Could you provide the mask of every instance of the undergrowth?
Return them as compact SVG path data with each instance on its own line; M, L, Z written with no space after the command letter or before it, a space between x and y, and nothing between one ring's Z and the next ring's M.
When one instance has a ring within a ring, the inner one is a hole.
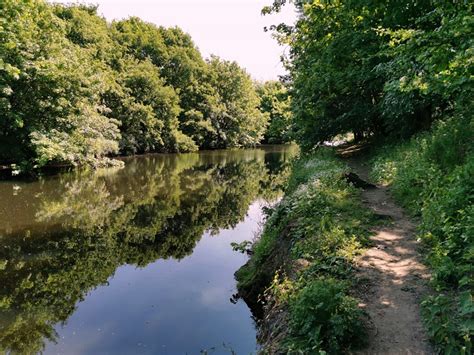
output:
M361 206L359 191L346 182L343 177L346 170L345 165L333 155L332 151L321 149L317 152L301 158L296 162L283 199L269 214L262 236L253 246L251 261L236 273L239 290L244 290L251 285L264 279L261 274L272 272L272 280L264 293L266 302L288 309L288 331L284 338L278 345L280 351L286 353L324 353L337 354L361 345L366 337L362 324L363 316L356 299L349 294L354 282L351 278L352 262L368 242L369 228L373 221L371 214ZM287 264L301 264L305 267L287 267L276 273L274 264L269 268L266 264L277 255L278 244L287 250Z
M405 142L376 148L372 162L374 179L390 185L394 197L414 215L421 218L419 236L428 249L427 261L432 270L432 284L437 293L423 301L423 315L429 334L441 354L468 354L473 352L474 314L473 292L474 280L474 123L471 112L465 111L437 124L431 131L423 133Z

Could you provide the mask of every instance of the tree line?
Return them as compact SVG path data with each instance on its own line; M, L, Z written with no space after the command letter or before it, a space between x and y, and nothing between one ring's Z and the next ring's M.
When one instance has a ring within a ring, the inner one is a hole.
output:
M153 152L187 152L205 149L254 146L265 140L265 133L271 117L280 118L278 110L285 109L285 102L271 115L274 98L285 101L289 98L280 93L286 89L279 83L256 84L247 72L235 63L212 56L205 60L189 36L178 27L170 28L159 27L135 17L109 23L97 13L97 6L49 4L42 0L5 0L0 3L1 20L0 27L0 163L15 164L20 171L51 164L62 164L103 166L114 162L107 157L120 154L125 155ZM282 139L271 138L274 143ZM259 93L266 95L263 101Z

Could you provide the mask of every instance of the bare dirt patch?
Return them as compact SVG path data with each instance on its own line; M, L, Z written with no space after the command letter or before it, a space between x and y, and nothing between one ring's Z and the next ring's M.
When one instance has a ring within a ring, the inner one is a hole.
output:
M394 202L386 186L376 186L376 188L363 190L362 195L365 204L382 218L386 219L388 223L374 229L373 246L369 249L359 258L357 264L358 268L357 277L362 281L358 292L362 302L360 306L365 309L369 316L369 342L367 347L356 353L361 354L429 354L433 353L424 330L420 315L420 300L428 291L426 284L430 276L428 270L421 262L419 251L420 247L415 237L415 225L399 206ZM356 174L365 181L369 181L368 173L369 169L358 158L349 158L348 163Z

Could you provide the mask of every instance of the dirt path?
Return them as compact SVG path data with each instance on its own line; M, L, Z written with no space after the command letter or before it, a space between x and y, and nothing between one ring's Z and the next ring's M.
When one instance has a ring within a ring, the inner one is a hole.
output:
M358 354L432 354L420 317L420 299L426 291L426 281L429 277L428 269L420 262L418 250L419 246L415 238L415 225L394 202L385 186L378 187L363 191L363 197L365 204L376 213L391 221L384 226L378 227L374 230L373 245L358 261L358 277L363 280L360 292L363 302L362 306L370 316L370 323L369 346ZM369 169L359 160L354 158L349 158L348 163L356 174L365 181L369 181L368 174Z

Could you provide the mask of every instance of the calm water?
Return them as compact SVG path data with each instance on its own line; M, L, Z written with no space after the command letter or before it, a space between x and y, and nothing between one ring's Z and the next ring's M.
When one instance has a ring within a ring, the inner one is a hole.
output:
M27 353L42 352L49 354L200 354L250 354L257 349L254 324L247 306L242 301L230 302L235 290L234 272L246 262L247 257L232 250L230 243L252 239L263 219L262 206L277 198L289 171L289 162L295 153L295 148L288 146L271 146L266 148L237 151L220 151L181 155L156 155L126 159L126 168L63 174L33 182L0 182L0 351Z

